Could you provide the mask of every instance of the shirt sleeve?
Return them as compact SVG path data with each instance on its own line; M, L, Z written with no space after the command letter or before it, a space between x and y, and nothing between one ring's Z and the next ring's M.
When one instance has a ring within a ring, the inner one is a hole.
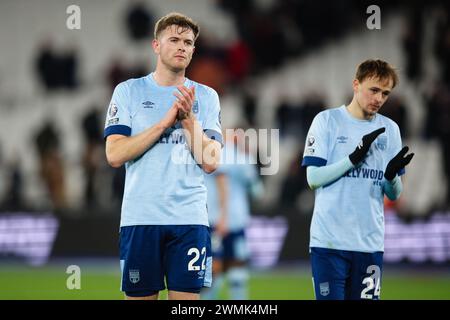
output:
M328 145L328 135L327 120L324 113L322 112L314 117L306 138L304 153L303 156L302 166L306 167L311 165L320 167L327 164Z
M310 187L313 190L318 188L329 184L335 181L344 175L348 171L354 167L353 163L350 161L349 157L346 157L341 160L337 162L330 165L319 167L312 166L307 168L307 180Z
M125 83L121 83L117 85L114 91L107 111L105 124L104 131L104 138L106 139L109 135L114 134L120 134L126 136L131 136L131 118L129 108L129 96L126 84Z
M211 139L217 141L223 146L221 123L220 104L218 94L211 88L209 94L205 96L205 101L203 102L208 108L208 113L206 116L203 129L205 134Z

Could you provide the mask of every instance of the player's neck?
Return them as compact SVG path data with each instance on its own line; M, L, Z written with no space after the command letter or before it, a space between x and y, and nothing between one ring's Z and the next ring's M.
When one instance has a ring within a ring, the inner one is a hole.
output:
M347 111L349 112L351 116L359 120L372 120L374 117L374 115L372 115L365 113L361 107L356 100L357 99L353 99L351 103L347 106L346 107Z
M183 85L185 81L185 71L183 70L179 72L174 72L163 67L159 66L158 65L156 69L154 72L153 76L156 83L161 86L176 86Z

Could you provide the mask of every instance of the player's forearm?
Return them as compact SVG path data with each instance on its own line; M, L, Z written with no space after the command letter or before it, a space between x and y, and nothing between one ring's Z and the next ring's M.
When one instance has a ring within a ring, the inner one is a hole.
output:
M219 143L213 140L208 138L204 133L202 128L193 115L191 117L181 121L183 127L186 131L185 134L187 143L196 162L201 165L202 169L207 173L211 173L215 171L219 165L220 159L220 153L221 151Z
M398 199L399 198L403 188L401 178L397 176L396 175L392 181L387 180L386 179L383 185L383 190L385 194L390 200L394 201Z
M307 166L307 180L309 185L312 190L314 190L335 181L341 177L349 170L354 167L348 156L345 158L333 164L320 167L312 166Z
M118 168L127 162L135 159L140 156L152 146L160 137L167 128L163 125L159 123L147 129L139 134L130 137L122 136L121 138L112 140L108 139L106 145L106 155L108 163L113 167Z

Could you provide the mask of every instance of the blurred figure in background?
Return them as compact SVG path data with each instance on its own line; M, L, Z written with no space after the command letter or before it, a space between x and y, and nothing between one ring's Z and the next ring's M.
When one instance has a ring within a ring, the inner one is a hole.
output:
M60 73L59 77L60 87L70 90L74 90L78 88L79 84L78 74L79 66L79 52L77 47L72 43L68 43L64 49L64 50L59 56L59 67Z
M125 58L116 53L112 58L106 71L106 80L112 92L118 84L131 78L137 78L142 77L148 74L147 69L145 63L133 61L134 62L130 65L124 62Z
M427 114L425 132L426 137L435 139L440 143L442 154L442 161L446 178L446 198L444 206L447 210L450 209L450 85L441 84L436 86L436 88L429 98L427 98Z
M62 52L58 52L54 47L54 45L51 39L47 39L42 44L35 59L35 70L41 83L48 92L51 91L62 88L72 90L77 88L79 84L78 76L79 62L78 48L69 42Z
M278 202L282 209L291 209L297 207L297 202L301 193L309 188L306 182L306 172L298 167L298 156L295 156L290 162L288 171L281 184L281 190Z
M6 178L6 184L5 197L3 200L2 207L7 210L13 210L11 211L19 210L24 208L23 197L23 176L21 168L20 160L16 155L9 161L6 164L8 174Z
M82 128L85 139L85 147L82 159L82 163L85 175L85 179L86 183L84 195L85 205L88 207L96 207L98 204L98 195L96 189L96 184L98 172L101 165L104 162L103 151L104 146L102 137L100 115L96 107L93 107L84 117L82 120Z
M310 125L314 117L320 112L324 110L324 104L323 97L313 92L311 92L306 95L304 100L298 103L290 102L285 97L277 108L277 122L280 129L280 134L283 138L289 136L298 139L304 140L306 134L306 130Z
M387 117L396 122L399 127L401 136L404 139L408 138L409 134L407 125L408 123L408 115L406 106L403 99L398 96L391 96L379 113Z
M202 297L209 300L217 300L225 279L228 283L229 297L234 300L248 300L248 271L247 266L249 255L245 232L250 219L250 198L260 198L263 194L263 185L259 177L255 160L246 150L244 131L240 129L235 131L228 129L225 135L225 143L220 166L214 174L205 175L206 186L208 193L208 214L210 225L212 229L213 273L213 284L211 288L204 289Z
M46 39L41 45L36 57L35 64L35 70L37 74L39 80L46 90L49 91L57 87L58 85L58 76L57 59L56 54L54 50L53 43L51 39Z
M246 122L248 123L250 127L257 127L256 118L256 117L258 113L258 107L257 102L254 96L248 92L244 92L243 103L243 110Z
M64 167L60 147L60 139L57 132L52 123L48 122L39 131L36 136L35 142L39 157L40 174L48 190L53 208L58 211L67 207L67 203L65 183L65 176Z
M423 64L422 66L423 58L422 50L423 38L423 25L424 27L423 18L423 5L419 4L416 2L412 2L408 18L406 22L405 31L402 41L405 56L406 72L407 77L416 85L420 83L423 72Z
M135 0L130 7L126 15L126 27L129 35L132 40L139 41L151 37L151 31L154 24L153 16L150 10L146 7L144 2Z

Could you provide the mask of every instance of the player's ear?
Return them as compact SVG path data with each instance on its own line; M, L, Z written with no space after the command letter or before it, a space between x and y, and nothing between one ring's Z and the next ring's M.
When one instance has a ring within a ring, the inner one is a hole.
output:
M356 93L358 91L360 83L358 79L354 79L352 84L354 93Z
M152 42L152 47L155 53L158 54L159 54L160 48L160 44L158 39L153 39Z

